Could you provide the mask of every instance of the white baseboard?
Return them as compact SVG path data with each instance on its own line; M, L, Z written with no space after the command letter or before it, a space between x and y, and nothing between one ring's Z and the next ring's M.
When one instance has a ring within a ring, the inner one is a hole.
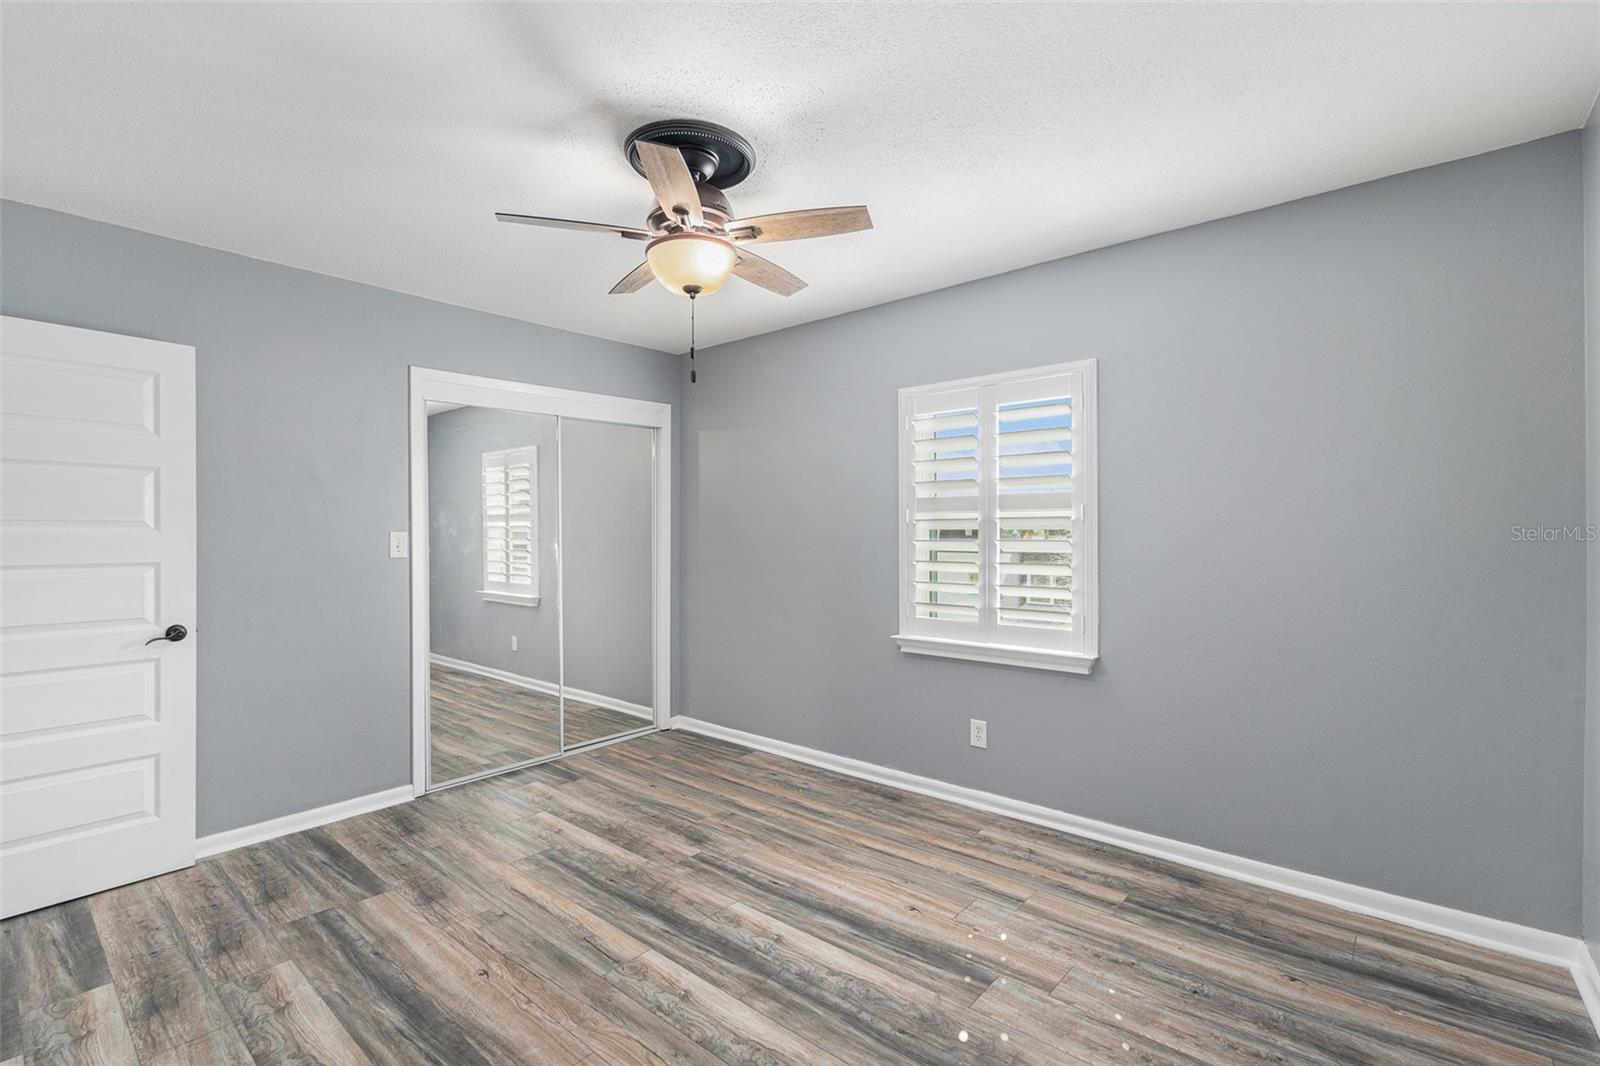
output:
M807 764L1100 841L1188 866L1515 955L1574 969L1578 952L1588 959L1580 939L1343 882L1111 824L987 792L956 785L683 716L673 716L669 728L679 728L735 743ZM1590 1009L1600 1028L1600 1016L1591 1002Z
M393 788L199 838L196 842L197 859L328 824L411 800L414 796L413 786L407 784Z
M561 689L556 683L513 673L437 654L430 654L430 662L453 669L499 680L521 687L551 695L557 695ZM568 686L566 690L567 696L575 700L652 721L654 717L654 711L646 706Z
M1572 964L1573 974L1581 996L1596 1030L1600 1033L1600 969L1588 945L1580 941L1577 950L1577 955Z

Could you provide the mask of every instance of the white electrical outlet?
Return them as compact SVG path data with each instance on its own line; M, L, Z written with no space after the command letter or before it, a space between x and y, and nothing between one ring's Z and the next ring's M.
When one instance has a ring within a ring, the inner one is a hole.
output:
M987 724L986 720L970 719L970 746L977 748L987 748Z
M405 559L408 555L408 544L409 536L407 531L390 531L389 536L389 557L393 559Z
M510 637L511 643L511 650L515 653L518 649L518 637L514 635Z

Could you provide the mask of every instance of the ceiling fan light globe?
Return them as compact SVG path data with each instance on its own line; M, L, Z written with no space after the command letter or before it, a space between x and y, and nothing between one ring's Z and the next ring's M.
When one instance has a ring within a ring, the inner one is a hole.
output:
M683 295L689 287L699 287L698 295L708 295L717 291L728 278L735 263L735 250L726 242L713 237L694 234L674 234L654 240L646 249L646 258L657 280L673 294Z

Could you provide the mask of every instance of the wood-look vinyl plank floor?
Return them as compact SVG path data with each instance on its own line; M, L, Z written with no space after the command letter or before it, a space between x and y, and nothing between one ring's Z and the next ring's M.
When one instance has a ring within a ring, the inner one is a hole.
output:
M561 712L555 696L484 676L435 664L430 667L430 774L432 783L439 784L493 769L561 752ZM569 698L565 702L565 734L568 748L650 725L646 719Z
M204 860L195 867L0 923L0 1063L187 1063L530 1063L550 1066L889 1063L1105 1064L1600 1064L1600 1045L1567 972L1041 828L819 771L704 737L665 732L424 797L414 802Z

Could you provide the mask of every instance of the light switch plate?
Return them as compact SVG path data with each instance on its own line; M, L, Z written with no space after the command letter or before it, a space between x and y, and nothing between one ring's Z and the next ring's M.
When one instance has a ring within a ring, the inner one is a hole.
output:
M409 551L409 535L407 531L390 531L389 536L389 558L394 559L404 559L408 557Z

